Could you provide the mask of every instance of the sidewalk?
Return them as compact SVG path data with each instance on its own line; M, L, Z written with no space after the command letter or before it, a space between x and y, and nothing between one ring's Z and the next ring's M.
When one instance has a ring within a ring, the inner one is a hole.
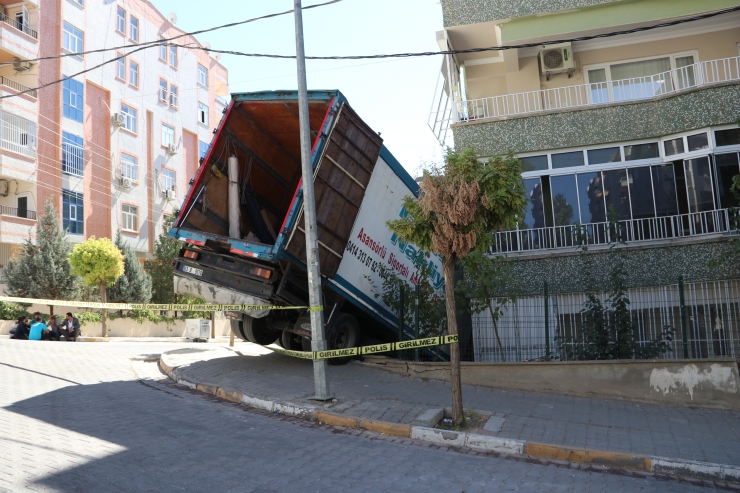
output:
M463 399L465 408L489 411L505 419L497 437L585 449L663 457L735 466L740 466L740 412L708 409L675 408L608 400L508 391L463 385ZM162 362L173 368L184 378L217 387L229 388L253 397L325 410L336 414L408 424L428 409L450 406L450 388L447 382L403 377L357 362L337 367L329 366L330 390L338 398L333 404L321 405L307 399L313 391L312 362L273 353L264 348L241 342L233 350L223 347L186 348L164 353Z

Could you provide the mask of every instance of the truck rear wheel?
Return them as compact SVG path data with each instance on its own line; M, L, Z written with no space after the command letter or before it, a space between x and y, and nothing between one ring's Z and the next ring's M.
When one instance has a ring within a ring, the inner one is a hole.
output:
M303 347L302 342L303 337L294 333L287 331L282 331L281 342L282 347L288 350L295 351L304 351Z
M257 319L247 316L245 316L243 320L238 323L246 341L261 345L268 345L276 341L279 335L277 332L270 328L268 328L264 318Z
M249 342L242 330L242 323L243 322L231 319L230 322L230 326L231 330L235 336L245 342Z
M340 313L328 329L326 336L328 349L344 349L357 347L360 336L359 325L355 317L349 314L344 313ZM342 365L347 363L353 358L349 357L333 358L328 359L328 363L332 365Z

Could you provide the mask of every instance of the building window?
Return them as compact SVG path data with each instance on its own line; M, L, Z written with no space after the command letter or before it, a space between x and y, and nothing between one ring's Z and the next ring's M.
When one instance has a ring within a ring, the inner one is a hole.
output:
M648 98L666 93L674 90L682 90L696 85L695 68L695 56L691 54L680 54L649 59L608 64L600 66L585 67L585 71L590 89L592 103L603 103L611 101L622 101Z
M208 125L208 106L204 104L199 102L198 105L198 119L199 123L201 123L205 125Z
M169 62L171 66L177 68L178 64L177 51L177 46L171 45L169 48Z
M126 80L125 67L125 58L122 54L118 53L118 57L116 60L116 77L124 81Z
M122 229L127 231L138 232L138 207L131 205L126 204L122 204Z
M175 131L174 127L166 124L162 124L162 133L161 137L162 141L162 146L167 147L175 143Z
M161 102L167 103L168 101L168 84L166 80L160 78L159 98Z
M84 1L82 0L73 0L75 4L76 3L80 5L80 6L84 6Z
M732 128L725 130L719 130L714 132L716 145L719 146L740 145L740 128Z
M162 181L161 185L163 191L175 190L175 171L169 169L163 168L162 171Z
M116 30L121 33L125 35L126 17L126 13L124 9L120 7L117 7L117 19Z
M133 61L129 61L129 83L137 88L139 85L139 64Z
M131 179L133 181L138 181L138 161L136 157L126 154L121 154L121 173L122 177Z
M73 79L65 79L63 83L63 116L78 122L83 122L84 88L83 84Z
M167 62L167 46L166 44L167 42L164 37L160 37L159 58L163 61Z
M707 133L701 133L693 135L687 137L688 148L689 152L709 148Z
M136 109L125 104L122 104L121 111L125 118L124 128L130 132L137 133L137 111Z
M674 139L668 140L664 142L664 151L666 156L671 156L677 154L681 154L685 152L683 137Z
M176 108L179 106L178 89L176 85L170 84L170 106Z
M584 156L582 151L574 151L576 152L571 152L555 154L551 154L551 161L553 169L579 166L584 166Z
M83 176L84 172L84 141L82 137L67 132L63 132L62 153L62 171L65 173L78 176Z
M83 198L83 194L67 190L63 190L63 229L70 234L80 235L84 235L84 221Z
M202 141L199 140L199 157L200 159L204 159L209 147L209 143Z
M84 36L83 32L66 22L64 22L63 48L69 52L79 54L81 55L84 50L83 42Z
M202 65L198 63L198 75L197 73L198 79L197 83L204 87L208 87L208 69Z
M139 21L136 17L132 16L130 18L130 25L129 36L132 41L137 42L139 41Z
M642 159L658 158L659 154L658 143L648 143L646 144L628 145L624 146L625 161L641 160Z

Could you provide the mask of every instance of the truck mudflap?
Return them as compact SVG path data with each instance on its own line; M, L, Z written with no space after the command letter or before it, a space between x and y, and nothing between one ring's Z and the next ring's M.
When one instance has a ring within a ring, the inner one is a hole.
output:
M199 280L181 276L175 274L174 279L174 292L178 294L197 297L203 299L208 303L217 304L252 305L272 306L273 304L268 300L248 295L237 291L222 287ZM249 310L244 312L253 318L261 318L266 317L269 313L269 309L263 309L259 310Z

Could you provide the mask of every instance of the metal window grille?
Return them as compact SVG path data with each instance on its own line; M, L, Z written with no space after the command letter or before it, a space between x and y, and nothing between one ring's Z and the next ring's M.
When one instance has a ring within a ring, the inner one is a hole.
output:
M62 143L62 171L65 173L78 176L84 176L84 148L68 142Z
M4 111L0 111L0 118L2 126L0 144L4 149L31 157L36 157L36 143L37 139L36 128L36 124L30 121Z

